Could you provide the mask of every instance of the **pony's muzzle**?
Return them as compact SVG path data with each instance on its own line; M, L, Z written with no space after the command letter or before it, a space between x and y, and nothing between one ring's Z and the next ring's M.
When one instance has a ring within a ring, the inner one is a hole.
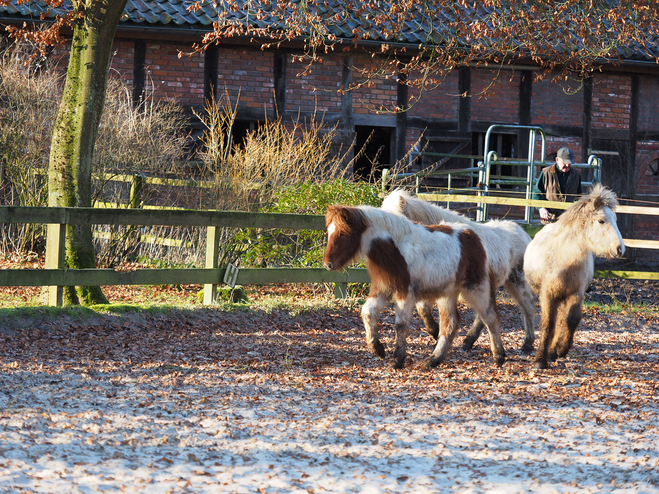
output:
M326 269L330 271L334 269L333 264L330 262L324 262L323 264Z

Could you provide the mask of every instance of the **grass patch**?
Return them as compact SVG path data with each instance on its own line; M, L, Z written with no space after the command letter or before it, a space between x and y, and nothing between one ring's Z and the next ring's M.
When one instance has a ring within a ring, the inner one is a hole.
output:
M610 314L626 314L630 313L642 315L643 314L659 314L659 308L655 305L644 302L636 303L632 303L622 302L618 300L613 300L612 302L606 303L591 301L585 301L583 304L583 308L591 310L595 310L601 313Z

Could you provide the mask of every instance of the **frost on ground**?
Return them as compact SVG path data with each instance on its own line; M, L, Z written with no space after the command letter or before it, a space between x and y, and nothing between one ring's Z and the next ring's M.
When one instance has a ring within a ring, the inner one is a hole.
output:
M532 358L520 353L523 335L521 318L513 305L502 303L501 310L504 344L509 355L503 368L494 367L485 333L469 353L459 350L460 335L448 362L436 370L425 369L432 342L418 327L412 329L406 369L395 371L366 350L358 308L291 312L203 309L131 317L103 316L90 323L45 320L0 333L0 492L90 493L95 492L180 493L248 492L253 493L350 493L500 492L581 493L592 492L659 493L659 320L655 312L604 314L588 309L568 358L546 371L532 371ZM383 323L383 343L392 350L391 312ZM470 322L463 306L463 327Z

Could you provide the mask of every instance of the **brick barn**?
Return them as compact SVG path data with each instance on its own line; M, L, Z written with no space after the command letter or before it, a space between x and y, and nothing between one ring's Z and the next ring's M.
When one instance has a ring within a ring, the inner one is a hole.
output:
M306 65L293 58L303 50L294 44L268 49L246 39L233 39L210 47L203 53L179 57L179 53L190 53L195 42L212 29L215 14L210 6L195 12L188 11L191 0L129 0L116 35L112 71L133 87L133 98L138 100L146 85L152 85L157 98L175 100L189 109L202 110L205 100L227 93L237 102L237 133L255 129L265 118L304 119L321 118L329 125L338 125L340 143L361 145L372 135L365 158L356 162L354 173L365 176L371 171L369 157L379 151L379 166L384 167L404 157L419 137L428 150L446 153L484 155L484 135L491 124L538 125L546 133L548 160L561 146L570 146L582 163L593 153L602 159L602 181L624 199L656 202L659 194L659 63L633 54L616 64L609 64L582 83L576 79L555 84L549 78L533 83L533 73L538 68L531 65L504 66L497 69L466 67L450 72L439 87L422 93L391 78L377 78L372 85L345 92L340 90L359 80L359 71L353 69L378 63L366 45L329 54L307 74L301 75ZM659 240L659 219L655 216L627 216L620 221L625 237ZM46 7L40 2L0 7L0 24L21 24L37 20ZM527 134L515 130L494 135L493 147L501 156L527 156ZM634 254L641 263L659 263L659 250L639 249ZM407 106L411 97L414 102L406 113L378 112L381 107ZM66 56L65 49L54 50L51 56Z

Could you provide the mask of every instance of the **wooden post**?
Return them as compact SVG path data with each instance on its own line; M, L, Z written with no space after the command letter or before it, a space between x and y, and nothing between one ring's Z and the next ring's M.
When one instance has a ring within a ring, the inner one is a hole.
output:
M210 226L207 229L206 258L205 267L214 269L218 267L219 247L219 243L220 231L218 227ZM203 305L210 305L216 302L217 296L217 284L204 284L204 294Z
M144 179L143 175L135 174L132 178L129 199L129 208L132 209L141 208L141 197L144 183Z
M66 230L66 224L47 224L47 235L45 269L64 269ZM47 305L58 307L62 307L63 303L63 286L48 286L43 289L46 299Z
M141 198L144 184L144 176L140 174L136 174L132 176L128 207L130 209L138 209L142 207L142 202ZM126 234L124 238L124 248L126 254L134 253L138 252L140 239L140 231L138 227L134 225L128 225L126 229Z

